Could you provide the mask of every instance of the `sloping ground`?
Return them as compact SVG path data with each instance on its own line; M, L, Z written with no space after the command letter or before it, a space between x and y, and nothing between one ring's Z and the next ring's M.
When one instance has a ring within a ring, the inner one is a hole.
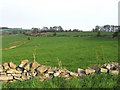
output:
M1 50L7 50L15 48L21 45L26 43L27 42L31 40L28 40L24 42L19 44L20 45L13 46L8 48L0 49ZM15 43L14 41L13 43Z
M97 63L96 56L96 50L98 54L98 60L99 64L104 64L103 55L101 48L102 45L104 52L104 57L107 63L108 62L117 62L118 54L118 43L117 39L104 38L100 37L97 38L93 37L31 37L31 41L26 43L21 46L18 47L18 48L7 50L3 50L2 53L2 63L8 62L10 61L15 62L16 65L19 64L20 60L24 60L27 59L31 61L33 60L32 53L33 55L33 51L37 44L36 53L36 58L37 62L42 64L43 65L49 65L53 67L56 67L57 65L57 57L61 60L63 67L73 71L74 70L78 68L78 67L86 69L91 63L92 65ZM22 37L18 37L17 35L15 39L15 36L12 40L14 39L14 41L10 41L9 39L4 37L4 40L6 40L5 44L4 42L3 45L5 47L7 47L7 42L9 43L17 41L20 41L19 38L21 39ZM27 37L23 37L23 39L22 41L27 39ZM16 44L15 46L18 44L14 43ZM39 45L40 43L40 47ZM16 60L17 58L17 62Z
M13 62L18 66L21 60L23 60L28 59L31 63L33 60L32 56L33 52L33 51L36 45L38 45L37 49L36 52L36 58L37 62L43 65L54 67L56 67L58 66L56 58L58 57L61 61L62 62L62 66L66 68L67 70L74 71L78 69L76 68L81 68L85 69L90 66L91 68L95 68L92 66L97 63L96 56L96 51L98 54L98 63L102 65L104 64L103 54L101 50L101 46L103 47L104 53L104 57L107 63L108 62L118 62L118 41L117 39L107 38L97 37L99 38L91 37L45 37L32 37L31 41L25 44L24 44L18 48L13 49L9 50L3 50L2 53L2 65L3 63L12 61ZM42 83L38 82L41 80L39 79L34 79L26 80L22 82L16 81L15 83L11 83L3 86L4 87L10 87L15 88L13 87L19 88L17 87L23 88L21 87L31 88L35 88L39 87L44 88L56 88L61 87L59 88L66 87L79 88L83 87L90 88L92 87L97 88L97 87L104 88L113 88L118 86L117 82L118 78L119 77L114 75L101 73L102 74L95 74L95 76L86 77L83 79L81 80L80 78L79 80L73 79L66 81L63 79L59 78L55 78L52 80L44 80L46 81ZM26 37L24 37L16 36L16 38L8 39L11 37L5 38L4 36L5 43L2 44L6 47L7 47L7 44L16 41L20 41L19 39L23 38L25 42L26 41ZM39 44L41 45L39 47L38 43ZM91 63L91 67L90 65Z
M19 44L27 40L27 39L28 38L23 35L13 35L9 36L4 36L0 39L2 39L2 48L0 48L1 49L7 48L18 45ZM22 42L17 42L20 41ZM18 43L13 43L16 42Z

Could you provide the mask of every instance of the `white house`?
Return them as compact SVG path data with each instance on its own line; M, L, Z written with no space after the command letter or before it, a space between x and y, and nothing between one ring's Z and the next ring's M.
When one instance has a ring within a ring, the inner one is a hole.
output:
M40 30L48 30L48 27L44 27Z
M120 26L109 25L105 25L103 26L99 26L99 31L106 32L114 32L118 31L118 30Z

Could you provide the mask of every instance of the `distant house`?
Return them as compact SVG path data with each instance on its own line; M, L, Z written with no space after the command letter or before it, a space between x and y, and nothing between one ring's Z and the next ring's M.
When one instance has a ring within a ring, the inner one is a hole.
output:
M33 30L36 29L40 30L40 28L32 28Z
M49 30L48 27L44 27L40 30Z
M98 30L104 32L114 32L118 31L118 30L120 27L120 26L109 25L105 25L103 26L99 26Z

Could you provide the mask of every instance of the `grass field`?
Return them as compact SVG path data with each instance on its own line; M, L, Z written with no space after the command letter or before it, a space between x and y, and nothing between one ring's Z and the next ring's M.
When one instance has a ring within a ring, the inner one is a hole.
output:
M57 67L58 67L58 63L57 58L59 58L60 59L62 63L62 67L64 67L69 70L74 72L78 69L76 68L81 68L85 69L88 67L94 67L94 64L97 64L96 55L96 53L97 51L99 64L103 64L105 63L103 59L102 49L102 47L104 51L104 55L106 62L118 62L118 40L117 38L113 38L93 37L31 37L31 41L28 42L20 46L13 49L7 50L3 50L2 53L2 63L11 61L17 65L20 64L21 60L23 60L27 59L31 62L33 62L33 53L35 46L36 48L36 61L42 65ZM102 75L96 75L96 77L92 76L89 76L85 78L85 79L81 81L81 79L76 81L76 79L73 79L69 81L61 80L63 79L55 78L54 80L50 80L43 82L45 83L37 82L39 81L35 79L33 80L28 80L21 83L20 82L16 82L14 85L13 83L2 86L5 87L32 87L53 88L59 88L66 87L71 88L69 87L75 88L79 88L83 87L87 88L104 87L111 88L116 87L118 86L117 81L117 76L113 76L105 74L100 74ZM17 35L19 36L8 36L2 37L2 48L7 48L12 46L17 45L27 40L27 36L21 35ZM18 43L12 43L17 41L22 41Z
M17 31L19 35L20 33L20 31L24 31L28 30L32 31L32 29L0 29L0 33L3 32L4 34L5 35L6 35L10 32Z

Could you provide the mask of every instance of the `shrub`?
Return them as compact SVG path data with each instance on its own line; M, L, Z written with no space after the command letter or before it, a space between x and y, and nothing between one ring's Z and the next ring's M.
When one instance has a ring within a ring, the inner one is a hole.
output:
M17 34L18 32L15 30L12 31L13 34Z
M113 38L118 36L119 32L114 32L113 34Z
M101 32L99 30L97 33L97 37L100 37L101 36Z
M55 33L54 31L53 36L56 36L56 32Z
M28 40L31 40L30 36L29 38L28 36Z

